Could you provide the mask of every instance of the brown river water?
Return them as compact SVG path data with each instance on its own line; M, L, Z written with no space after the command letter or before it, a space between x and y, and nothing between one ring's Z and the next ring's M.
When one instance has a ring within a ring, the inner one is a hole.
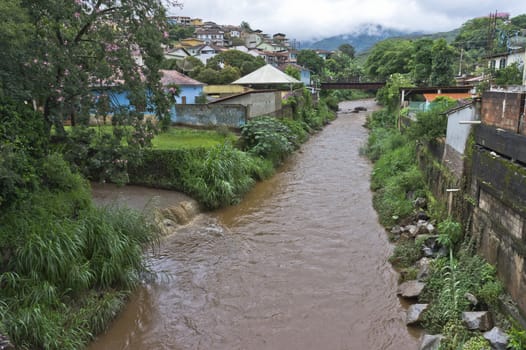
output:
M163 241L159 252L151 261L152 267L159 275L158 281L144 285L138 290L107 332L92 343L89 349L248 349L303 349L417 349L419 331L405 327L405 307L396 296L398 276L387 261L392 248L372 206L369 180L372 164L358 153L367 138L367 131L362 127L367 113L347 113L356 106L365 106L370 110L376 108L372 100L341 103L339 117L320 133L312 137L270 180L258 183L241 204L218 211L199 215L194 221ZM141 206L149 195L165 196L164 202L181 199L178 195L165 191L132 188L132 194L127 198L131 206ZM104 197L100 187L95 196Z

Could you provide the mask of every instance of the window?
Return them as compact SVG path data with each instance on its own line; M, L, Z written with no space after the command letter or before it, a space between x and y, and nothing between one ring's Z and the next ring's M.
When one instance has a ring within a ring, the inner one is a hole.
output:
M506 67L506 58L502 58L500 61L499 65L499 69L502 69Z

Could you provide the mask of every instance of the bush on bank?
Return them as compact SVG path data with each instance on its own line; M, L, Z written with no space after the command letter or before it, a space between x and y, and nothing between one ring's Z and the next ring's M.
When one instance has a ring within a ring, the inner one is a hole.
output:
M143 249L155 241L156 229L150 225L146 217L135 212L117 208L97 208L92 205L89 185L83 177L72 170L60 153L54 153L43 129L43 117L29 108L0 100L0 324L0 333L7 335L18 349L81 349L95 334L100 333L118 311L128 293L147 272L143 259Z

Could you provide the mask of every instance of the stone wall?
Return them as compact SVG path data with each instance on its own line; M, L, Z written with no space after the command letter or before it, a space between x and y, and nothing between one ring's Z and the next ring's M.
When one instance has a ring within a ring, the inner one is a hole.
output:
M513 161L508 153L509 148L512 152L526 145L526 137L517 134L503 135L504 131L482 125L475 129L475 141L477 145L473 152L472 163L472 170L471 195L474 199L475 205L473 219L472 232L478 243L478 251L486 259L497 267L498 276L524 315L526 315L526 268L525 264L526 250L526 168L520 163Z

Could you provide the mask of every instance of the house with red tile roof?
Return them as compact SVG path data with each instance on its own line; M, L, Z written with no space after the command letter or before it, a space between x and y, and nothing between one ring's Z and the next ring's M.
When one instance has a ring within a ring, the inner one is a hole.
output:
M174 98L176 104L196 104L196 98L203 94L203 88L205 84L189 77L175 70L161 70L162 75L161 82L163 86L167 89L167 91L176 87L179 91L178 95L175 95Z

